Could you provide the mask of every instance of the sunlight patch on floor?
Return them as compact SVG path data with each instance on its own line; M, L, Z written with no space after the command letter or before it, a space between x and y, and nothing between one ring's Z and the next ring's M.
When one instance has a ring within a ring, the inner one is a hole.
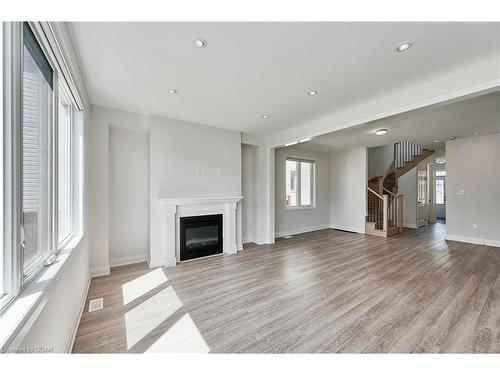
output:
M136 299L140 297L162 284L168 280L165 274L160 267L150 272L126 283L122 285L123 304L126 305Z
M209 348L189 314L185 314L182 318L158 339L146 352L149 353L162 353L166 352L173 353L209 353Z
M127 349L131 348L148 334L156 327L170 316L183 305L171 285L132 309L125 314L125 318L127 345Z

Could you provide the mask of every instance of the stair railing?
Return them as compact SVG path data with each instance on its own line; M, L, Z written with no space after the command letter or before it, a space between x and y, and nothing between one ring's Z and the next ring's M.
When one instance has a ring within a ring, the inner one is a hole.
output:
M414 156L419 156L423 154L424 149L422 146L415 144L411 142L399 142L394 144L394 154L395 168L399 168L404 167L406 163L411 162Z
M387 214L388 226L397 226L402 233L403 227L403 205L404 195L399 193L396 194L384 188L382 189L389 195L383 195L388 197Z
M375 222L375 229L382 230L387 232L388 226L388 219L389 195L382 195L378 193L369 187L367 187L367 192L368 214L366 220L368 222Z

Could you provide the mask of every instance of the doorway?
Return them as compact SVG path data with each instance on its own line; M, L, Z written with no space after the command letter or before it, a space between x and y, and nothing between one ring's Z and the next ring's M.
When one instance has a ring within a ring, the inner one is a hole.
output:
M436 167L435 176L435 192L436 196L435 203L436 203L435 207L436 217L437 221L442 222L446 222L446 171L445 162L443 161L437 163Z

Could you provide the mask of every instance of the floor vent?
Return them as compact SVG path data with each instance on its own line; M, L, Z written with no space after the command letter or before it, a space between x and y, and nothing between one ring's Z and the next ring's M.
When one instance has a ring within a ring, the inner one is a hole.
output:
M99 310L101 310L103 307L103 298L98 298L90 301L89 306L89 312L93 312Z

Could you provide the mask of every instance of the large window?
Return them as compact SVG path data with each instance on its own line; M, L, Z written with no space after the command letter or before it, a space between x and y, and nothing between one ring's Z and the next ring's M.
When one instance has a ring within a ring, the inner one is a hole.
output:
M0 259L0 310L9 304L47 266L57 258L59 250L66 248L72 238L83 235L83 111L82 102L57 44L52 44L55 36L46 38L52 27L46 23L13 23L3 23L4 37L4 68L3 103L5 111L2 135L2 163L3 247Z
M314 194L315 188L315 162L310 160L306 160L287 157L285 163L285 204L287 208L311 207L315 205L315 198Z
M22 101L21 132L21 184L22 230L21 228L23 276L26 277L42 264L54 250L52 234L53 216L51 209L53 200L52 187L52 171L54 118L53 114L54 92L53 88L54 74L52 69L28 25L24 23L23 34L23 42Z

